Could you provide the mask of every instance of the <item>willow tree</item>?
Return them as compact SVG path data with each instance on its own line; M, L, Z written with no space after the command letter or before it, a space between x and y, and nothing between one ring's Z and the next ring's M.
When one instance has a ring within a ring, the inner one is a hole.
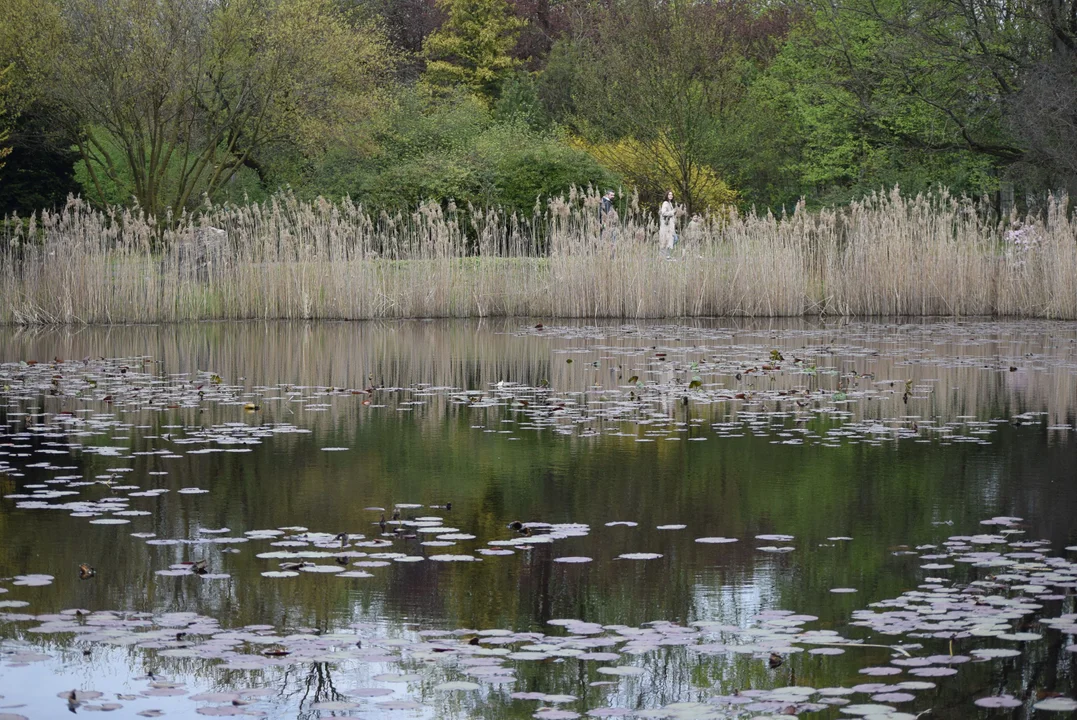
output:
M122 187L145 210L164 220L197 203L203 194L212 195L268 147L287 146L309 149L362 120L378 101L380 84L391 68L390 53L382 35L374 25L354 23L329 0L59 0L63 21L62 39L53 55L47 87L69 121L78 126L78 145L92 186L102 198L108 184Z

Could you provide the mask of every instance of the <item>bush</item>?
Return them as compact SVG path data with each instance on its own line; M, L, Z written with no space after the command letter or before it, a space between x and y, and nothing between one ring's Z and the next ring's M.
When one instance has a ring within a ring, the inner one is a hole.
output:
M371 207L393 211L411 211L422 201L431 200L500 207L529 215L538 201L565 193L574 186L615 184L616 178L588 154L571 146L553 132L535 129L521 113L490 110L481 101L462 93L439 98L415 89L404 95L376 138L374 152L358 153L338 148L308 170L296 184L300 195L349 196Z
M654 140L646 142L628 138L606 143L591 144L581 139L574 140L574 145L585 151L606 166L614 169L633 187L639 192L646 204L657 207L670 189L684 190L682 183L686 178L696 212L720 211L736 203L738 195L717 173L712 167L699 163L686 173L679 167L677 157L670 152L671 143L664 142L661 136Z

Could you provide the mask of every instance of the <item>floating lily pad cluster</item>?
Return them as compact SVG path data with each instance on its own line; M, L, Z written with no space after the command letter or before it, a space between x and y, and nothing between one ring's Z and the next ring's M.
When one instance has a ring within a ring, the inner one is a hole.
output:
M175 663L204 662L251 679L311 662L377 667L370 684L310 705L319 712L431 710L442 696L458 693L527 704L538 718L608 717L735 718L807 713L837 706L844 715L900 720L930 707L922 692L976 664L1006 662L1053 633L1077 635L1077 613L1056 612L1077 588L1077 564L1051 554L1048 542L1024 539L1019 517L987 518L979 533L898 551L929 573L918 588L853 612L847 630L806 629L817 617L780 610L764 611L742 626L702 620L686 624L659 621L636 627L559 618L533 633L502 629L415 630L380 634L361 624L322 634L267 625L228 629L210 617L184 612L162 614L74 610L35 615L31 593L55 579L45 574L23 574L0 581L0 592L19 599L0 601L0 622L16 624L24 640L0 645L0 662L11 667L59 659L56 649L38 646L49 637L73 642L75 648L121 647ZM969 417L939 421L904 415L908 404L933 393L931 382L881 378L830 361L836 357L862 362L872 352L863 346L813 346L770 359L764 345L726 347L724 358L708 345L602 345L604 331L585 347L555 351L567 360L586 352L602 356L585 371L597 377L593 389L522 386L507 380L476 390L425 385L357 390L319 387L230 385L212 372L169 376L150 358L0 364L0 399L6 400L8 425L0 428L0 475L21 480L29 469L47 479L22 485L4 498L22 510L63 512L96 526L131 525L131 535L149 545L231 550L252 544L268 582L323 575L352 580L374 577L383 568L419 563L487 563L562 541L603 533L631 534L638 522L618 517L595 529L586 524L527 522L487 539L414 502L398 504L405 517L377 523L377 507L365 532L334 534L297 526L263 529L200 528L183 538L158 537L137 527L152 502L170 491L157 486L156 472L134 478L128 442L139 429L125 415L172 412L178 420L156 428L159 450L146 451L168 461L208 453L243 453L280 435L308 433L300 424L248 419L264 407L287 400L314 414L351 402L373 411L415 409L434 397L474 416L474 429L514 436L521 431L630 436L641 442L759 435L789 445L902 440L985 443L1000 422L1038 422L1038 413L984 421ZM835 688L705 689L699 700L648 708L586 705L571 694L514 691L518 671L530 663L582 663L594 687L624 688L649 682L656 658L677 648L693 657L742 657L775 668L795 654L814 662L880 645L892 651L889 663L863 664L858 673L873 681ZM191 692L183 682L145 677L145 688L127 697L86 690L60 692L57 708L106 711L157 697L189 697L203 715L259 715L273 688L251 687L212 693ZM661 547L641 547L604 557L550 553L562 573L585 573L596 561L660 569L667 558ZM753 542L760 553L794 553L794 536L772 533L751 537L700 536L694 541L719 554L728 544ZM1070 712L1077 704L1067 697L1017 697L1000 693L975 699L980 708L1032 707L1043 712ZM188 561L163 564L153 571L162 576L197 576L202 581L228 581L231 576ZM83 477L69 461L75 453L93 454L113 465L95 477ZM678 405L695 407L696 418L680 423L670 410ZM187 497L213 492L212 487L189 486L173 491ZM208 422L197 415L205 409L235 416ZM857 587L834 587L830 591L859 601ZM828 430L814 430L811 421L826 415ZM684 524L664 524L661 532L687 530ZM138 715L153 717L163 710L146 706ZM108 497L82 498L104 487Z
M835 446L843 443L909 439L986 444L999 423L1040 423L1041 413L1030 411L1011 418L921 417L916 411L939 406L910 407L908 403L931 398L939 391L933 378L909 379L933 367L969 365L993 373L1030 365L1029 372L1073 365L1065 356L994 357L988 366L978 359L919 353L896 364L909 370L896 377L876 377L871 365L885 352L874 347L898 328L883 326L872 331L842 333L845 343L821 342L820 332L771 333L755 345L731 344L733 332L653 325L644 336L639 328L547 328L529 333L558 341L587 340L581 347L550 347L553 357L598 356L564 387L521 384L508 377L480 388L455 388L418 382L402 387L343 388L320 386L230 384L212 371L169 375L156 359L140 357L0 364L0 398L7 400L7 421L26 425L13 434L0 430L0 441L17 450L66 455L73 451L118 456L124 454L113 436L132 430L120 417L172 413L185 420L160 436L164 449L150 452L169 458L218 452L250 452L252 446L282 433L310 432L281 419L299 409L306 420L349 403L377 410L413 410L434 401L452 403L473 412L475 429L517 437L520 431L544 431L581 436L628 435L640 442L683 439L696 441L749 434L768 437L772 443ZM232 412L249 422L225 422L206 428L199 414L209 408ZM947 329L947 339L973 345L980 343L972 326ZM10 461L25 453L0 454L0 472L17 475L27 463ZM771 343L801 338L806 344L783 355ZM676 420L672 408L686 403L694 409L690 418ZM640 345L602 344L602 339L623 341L637 336ZM83 480L123 482L116 476ZM322 448L330 452L349 450L340 446ZM826 418L825 427L816 428L815 419ZM113 437L101 445L96 436Z
M800 713L851 703L845 695L879 696L875 686L820 690L798 686L714 696L701 703L676 703L652 710L605 707L582 708L574 695L511 690L522 664L556 661L582 663L593 672L593 688L645 682L653 667L648 658L677 647L702 655L740 655L762 659L770 653L792 654L817 645L857 645L832 631L803 629L817 618L784 611L764 611L744 627L702 621L686 625L658 621L638 627L596 624L576 619L551 619L549 632L516 632L498 629L419 630L406 637L373 635L362 622L336 632L316 634L310 631L282 633L267 625L225 630L213 618L185 612L157 614L70 610L55 614L6 616L0 619L29 624L25 632L31 637L72 636L77 647L121 646L180 661L195 659L218 664L222 670L261 673L311 662L410 668L415 672L380 671L372 675L373 686L341 691L342 699L313 705L312 709L335 710L421 709L443 693L500 693L508 701L535 703L534 717L578 717L582 711L593 717L611 717L630 712L637 717L734 717L773 711ZM264 689L191 694L182 682L148 679L147 689L127 700L158 696L187 696L202 708L244 707L244 714L262 714L254 703ZM13 665L49 660L49 654L25 650L0 658ZM910 692L934 687L928 682L912 682L894 687ZM414 694L434 677L434 698ZM79 692L77 702L101 699L100 691Z
M684 625L660 620L640 626L604 625L571 618L550 620L551 632L520 632L502 629L416 630L406 637L373 635L370 626L359 622L334 633L280 632L268 625L226 630L212 618L184 611L160 614L66 610L56 614L0 613L0 620L25 624L27 637L72 636L78 646L120 646L154 652L159 658L200 659L233 671L265 671L313 661L413 668L415 672L377 672L374 686L342 692L343 699L322 703L313 709L422 709L432 699L412 694L434 673L436 693L502 693L515 702L536 702L533 717L618 717L731 718L802 714L836 706L845 715L899 720L917 716L903 708L921 706L919 692L932 689L966 664L1006 661L1049 632L1077 635L1077 613L1045 616L1046 602L1065 599L1077 583L1077 564L1052 555L1044 542L1021 539L1020 518L999 517L984 522L1002 528L998 534L953 535L939 546L919 546L920 555L943 555L987 576L957 584L936 577L896 598L875 602L852 614L850 626L870 629L874 638L887 638L887 645L871 644L829 629L806 629L817 617L783 610L762 611L744 626L701 620ZM885 646L892 650L890 665L863 665L861 675L894 680L818 689L798 685L712 695L699 702L675 702L659 708L580 707L575 696L511 690L521 664L553 660L586 663L593 673L592 687L645 681L654 666L647 658L678 648L702 656L744 656L776 666L791 655L824 656ZM237 690L218 694L193 694L203 714L228 714L256 699L258 691ZM52 655L27 647L0 655L5 664L16 665L49 660ZM1040 712L1070 712L1077 704L1064 696L1027 700ZM136 698L188 694L182 683L156 680ZM304 531L280 542L326 546L341 539ZM985 708L1017 707L1025 701L1002 694L977 698L975 704ZM941 640L961 642L962 652L931 653L924 644ZM1034 617L1042 631L1019 631L1013 626ZM45 582L48 576L23 576L15 582L31 587ZM100 694L84 693L68 701L82 703L100 699ZM3 609L26 610L26 601L6 601ZM282 532L255 531L266 539L289 537ZM769 535L757 540L791 540L788 536Z

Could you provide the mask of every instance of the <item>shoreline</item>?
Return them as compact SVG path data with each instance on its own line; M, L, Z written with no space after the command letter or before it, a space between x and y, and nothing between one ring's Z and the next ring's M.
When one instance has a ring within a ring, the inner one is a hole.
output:
M262 206L214 209L166 232L142 216L105 214L74 200L64 210L0 231L0 325L105 325L216 320L340 320L520 317L635 320L667 318L904 317L1077 319L1077 223L1059 202L1044 218L994 225L977 216L973 204L944 196L907 198L891 192L836 210L809 213L801 208L785 217L730 214L694 224L670 259L659 251L654 221L647 213L629 214L612 229L600 227L594 207L556 203L527 222L490 213L461 216L430 205L408 217L375 217L357 206L277 200Z
M599 326L618 323L635 325L657 323L690 326L700 322L726 322L750 324L755 321L808 321L819 327L826 327L828 323L868 323L881 325L925 325L939 323L1010 323L1028 321L1050 323L1076 323L1077 318L1024 315L956 315L926 314L922 315L860 314L843 315L808 313L799 315L696 315L635 317L613 316L488 315L399 316L355 317L212 317L189 319L101 322L0 322L0 329L11 331L32 331L128 328L169 328L193 325L217 325L262 323L267 324L315 323L329 324L401 323L515 321L525 325L540 322L550 327L554 325L582 325L593 323ZM751 329L744 325L736 329Z

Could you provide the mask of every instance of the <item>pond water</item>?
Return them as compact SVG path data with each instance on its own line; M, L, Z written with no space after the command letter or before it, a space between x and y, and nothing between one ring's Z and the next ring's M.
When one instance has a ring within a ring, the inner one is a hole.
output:
M866 717L1066 717L1077 705L1077 605L1077 323L734 321L626 325L505 321L292 324L234 323L0 332L0 720L52 718L100 709L122 718L236 715L279 718Z

